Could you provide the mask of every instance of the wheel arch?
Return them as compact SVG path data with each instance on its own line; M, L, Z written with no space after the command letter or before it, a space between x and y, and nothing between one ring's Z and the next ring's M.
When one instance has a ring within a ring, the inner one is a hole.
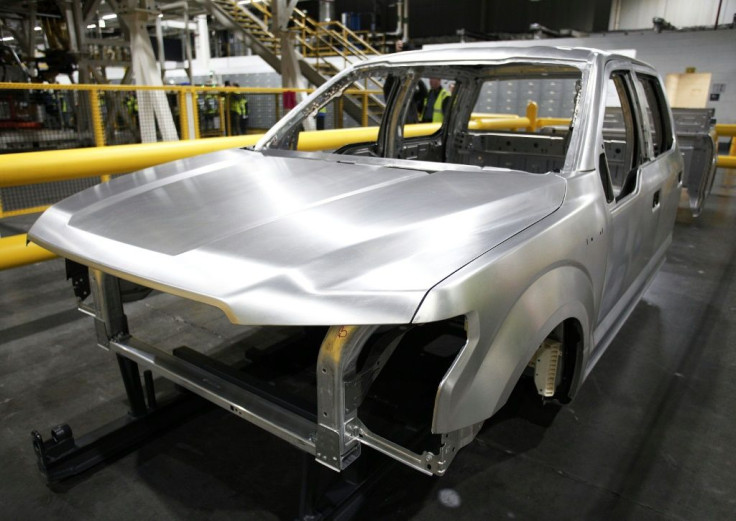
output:
M591 337L590 321L594 315L594 302L592 285L589 277L580 266L566 265L553 268L538 278L523 291L501 319L495 316L498 310L491 305L466 314L468 340L439 386L435 402L432 430L439 433L448 432L472 425L490 417L505 403L525 368L544 339L560 324L566 324L578 333L579 341L575 348L575 364L562 402L572 397L580 383Z

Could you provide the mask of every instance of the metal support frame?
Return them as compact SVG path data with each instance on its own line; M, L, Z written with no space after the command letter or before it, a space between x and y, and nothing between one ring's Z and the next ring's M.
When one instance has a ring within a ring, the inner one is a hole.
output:
M352 326L338 326L330 328L321 347L317 362L318 418L318 428L316 444L316 460L335 471L342 471L360 455L360 445L357 439L348 434L346 427L357 419L357 406L348 403L345 396L346 381L355 376L355 367L358 356L363 346L375 329L375 326L360 327Z
M387 358L392 353L401 337L397 337L388 343L378 358L379 362L376 370L357 374L356 367L358 357L369 338L376 330L378 326L334 326L328 331L319 353L317 365L318 407L318 428L315 446L317 461L336 471L344 471L360 454L360 445L366 445L425 474L443 475L459 448L472 441L482 424L443 434L439 455L427 451L419 454L372 432L359 420L357 413L358 406L362 401L369 385L361 380L374 381Z
M39 431L33 430L31 435L40 470L48 482L56 482L81 473L99 464L116 458L138 447L156 435L179 424L196 413L206 410L207 402L189 394L180 394L158 405L150 371L144 372L145 392L142 384L138 366L133 360L117 355L117 359L130 408L128 414L89 433L75 439L71 427L65 423L52 428L50 439L44 440ZM127 335L127 320L124 314L118 279L97 270L90 270L90 287L94 300L94 314L98 345L108 350L113 339Z
M409 328L398 328L377 335L378 326L334 326L329 329L321 345L317 360L317 411L307 410L277 397L272 391L259 388L217 366L217 362L192 351L171 354L130 336L118 278L96 269L89 269L89 280L94 306L87 306L94 316L98 345L116 354L130 409L125 418L76 443L68 426L54 428L51 440L44 441L36 430L32 439L39 459L39 466L50 480L62 479L141 444L147 438L165 428L163 420L154 422L152 428L146 427L151 417L168 418L172 423L190 413L183 407L172 413L161 413L155 395L151 370L195 394L273 434L307 453L322 465L336 471L344 471L358 458L364 445L427 474L443 474L458 449L473 439L480 425L442 435L439 454L425 452L418 454L369 430L358 417L358 410L372 383L377 377ZM372 343L359 372L356 362L370 339ZM139 366L144 368L145 389L142 384Z

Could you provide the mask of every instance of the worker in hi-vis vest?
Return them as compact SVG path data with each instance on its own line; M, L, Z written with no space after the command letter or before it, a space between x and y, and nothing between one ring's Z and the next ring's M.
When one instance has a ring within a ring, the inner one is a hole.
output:
M450 93L442 87L440 78L430 78L429 83L430 89L427 95L422 114L421 122L443 122L445 113L449 103Z
M325 130L325 125L327 113L327 107L323 105L318 111L316 117L316 126L317 130Z
M239 119L238 126L238 134L247 134L248 118L248 101L246 95L243 93L238 93L235 102L235 111ZM237 82L233 85L236 87L241 87Z

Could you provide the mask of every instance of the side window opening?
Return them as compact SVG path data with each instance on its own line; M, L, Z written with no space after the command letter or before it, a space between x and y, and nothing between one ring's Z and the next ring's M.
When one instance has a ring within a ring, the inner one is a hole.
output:
M602 139L604 150L605 166L608 171L613 198L618 202L636 190L638 171L641 160L640 132L635 115L631 84L629 80L629 73L624 71L614 71L609 77L606 89L605 108L605 117L602 130ZM604 181L604 187L608 193L608 188Z
M637 73L636 78L641 93L640 98L643 114L649 124L653 153L652 159L658 156L662 153L671 149L673 142L668 113L661 88L657 78L647 75Z

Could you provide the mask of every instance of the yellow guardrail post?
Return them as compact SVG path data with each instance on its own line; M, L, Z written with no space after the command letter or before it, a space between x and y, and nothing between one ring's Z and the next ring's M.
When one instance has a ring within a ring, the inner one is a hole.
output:
M362 119L361 119L363 128L368 126L368 115L367 111L368 103L368 94L364 92L363 91L362 100Z
M529 124L525 129L529 132L535 132L537 129L537 124L538 106L536 102L530 101L527 106L526 112L526 116L529 120Z
M102 119L101 109L99 97L100 93L98 89L92 88L89 92L89 99L93 134L94 136L95 146L100 147L106 146L104 127ZM103 183L109 182L111 176L107 175L102 175L100 178Z
M736 124L724 124L720 123L715 125L716 136L715 139L717 150L719 137L731 137L731 142L728 155L721 155L717 156L717 166L723 168L736 168Z
M106 146L105 139L104 127L102 119L99 97L99 90L93 87L89 92L89 96L92 126L92 128L96 147L102 147Z
M180 134L182 140L190 140L190 133L188 111L188 107L187 98L188 100L187 91L181 90L178 94L179 112Z
M227 133L227 130L225 118L225 99L222 95L218 99L219 110L220 124L220 135L224 137ZM229 117L229 110L228 115Z
M192 111L192 120L194 124L194 139L200 139L200 125L198 107L198 94L194 87L191 91L192 105L191 103Z

